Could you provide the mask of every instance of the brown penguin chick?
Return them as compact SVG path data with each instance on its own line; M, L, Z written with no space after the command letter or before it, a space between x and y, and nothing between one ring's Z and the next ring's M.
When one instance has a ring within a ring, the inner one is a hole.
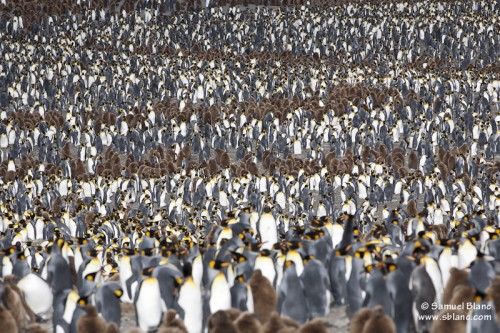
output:
M325 319L321 318L317 318L303 325L300 329L300 333L328 333L328 327L330 326L329 322Z
M27 320L33 321L35 320L35 316L25 300L21 290L17 286L13 276L5 276L4 279L4 300L5 304L11 313L15 320L17 326L19 330L23 330L27 324Z
M459 285L455 287L453 291L453 295L450 301L450 304L457 305L465 304L470 303L474 300L475 292L474 288L467 286L463 285Z
M233 322L235 322L237 318L241 315L242 311L236 308L231 308L224 310L228 315L230 320Z
M437 156L439 161L441 161L441 162L445 160L445 158L447 151L441 146L439 146L437 154L439 156Z
M235 324L240 333L260 333L262 330L262 326L255 314L247 312L244 312L236 319Z
M462 146L459 147L459 153L465 156L469 154L470 149L469 145L467 143L463 143Z
M448 235L448 227L444 224L433 225L432 231L437 235L438 239L439 240L446 239Z
M216 148L214 151L215 157L215 161L220 165L221 158L224 152L224 150Z
M276 332L279 333L300 333L300 332L298 328L290 327L285 327Z
M281 319L285 326L288 327L299 329L300 328L300 324L292 318L288 317L284 316L286 317L281 317Z
M213 314L208 318L208 322L207 324L209 333L239 333L237 328L233 322L232 322L230 317L228 313L224 311L220 310Z
M361 333L369 319L374 315L373 310L372 308L365 308L367 307L359 309L352 318L350 324L350 333Z
M452 267L450 270L450 276L443 293L442 302L444 304L449 304L450 300L452 299L455 287L461 285L468 286L468 281L469 275L467 271L463 270L459 270L458 268Z
M105 333L107 328L106 324L102 318L98 316L97 311L95 307L90 305L85 306L86 313L78 318L77 323L77 333Z
M16 178L16 173L13 171L11 170L6 172L4 178L6 183L7 182L13 182Z
M407 208L406 210L410 217L414 217L418 214L416 201L412 199L408 201Z
M445 182L448 179L449 175L449 170L447 166L443 163L439 163L438 166L439 170L440 170L441 177Z
M268 319L264 324L262 328L262 332L265 333L273 333L278 332L282 329L286 328L287 327L283 322L280 316L277 312L273 311L270 314Z
M253 176L257 176L259 174L259 170L257 164L253 162L247 165L247 169Z
M28 325L27 325L25 329L25 333L49 333L48 330L41 326L41 325L37 323L33 323Z
M382 306L376 306L373 310L373 314L365 324L362 333L376 333L380 332L389 333L396 333L396 329L395 325L393 321L389 316L385 315Z
M408 158L408 168L410 169L417 170L419 166L419 159L418 154L416 151L412 150L409 155Z
M209 171L211 175L216 175L219 170L219 168L215 160L213 159L212 159L208 161L208 171Z
M63 146L61 153L62 158L64 158L71 159L72 157L71 150L71 146L69 142Z
M248 283L252 291L254 302L254 312L260 322L263 324L268 321L268 320L276 307L276 295L275 291L273 287L267 278L263 276L261 271L258 269L253 272L253 274Z
M19 331L14 317L10 311L1 305L0 306L0 332L5 333L18 333Z
M228 153L226 152L224 152L221 156L220 162L220 166L224 169L225 169L229 168L230 164L230 158Z
M385 144L381 144L378 149L379 152L382 157L385 158L388 154L388 149L386 145Z
M408 174L408 169L404 168L406 167L401 167L398 169L398 173L400 177L401 178L405 178Z
M175 310L170 309L166 312L162 323L160 327L157 332L158 333L188 333L188 331L184 323L181 319L177 318L177 314Z
M438 315L439 319L433 321L430 332L433 333L442 333L447 332L462 333L466 333L466 321L459 319L465 318L465 314L463 310L453 309L446 309L441 311ZM455 318L451 320L449 318Z

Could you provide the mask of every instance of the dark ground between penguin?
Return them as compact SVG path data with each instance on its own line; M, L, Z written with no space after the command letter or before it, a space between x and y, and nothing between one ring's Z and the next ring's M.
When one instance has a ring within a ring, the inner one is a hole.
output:
M264 264L272 253L276 287L280 296L304 298L297 278L278 283L279 264L293 277L304 261L337 259L338 267L351 261L349 274L339 269L329 275L335 305L327 313L331 332L349 332L348 306L366 317L366 323L354 316L359 332L466 331L464 323L413 322L407 318L410 303L439 299L441 290L451 303L470 302L496 307L476 314L494 315L500 304L498 288L500 216L500 141L498 99L498 4L486 2L425 2L293 1L214 1L210 3L167 1L110 1L59 3L8 1L2 8L2 66L0 143L1 149L0 179L5 192L0 193L2 275L15 275L22 290L30 290L22 278L48 274L55 298L54 309L59 327L74 333L78 316L88 314L86 325L102 328L88 302L149 291L163 275L171 279L155 302L165 301L182 316L190 310L176 298L192 277L196 251L212 242L214 247L233 250L211 258L204 252L203 296L213 317L204 316L215 332L235 330L235 324L227 320L235 314L212 311L211 281L229 280L241 268L242 275L234 283L244 287L249 273L242 259L243 241ZM2 319L11 312L20 330L41 314L50 322L51 313L22 306L22 296L16 290L16 279L4 276L0 285ZM271 211L281 245L256 253L259 239L275 237L261 227ZM143 312L136 321L132 305L122 305L121 331L147 322ZM285 299L281 311L299 321L310 319ZM14 66L34 50L37 56L50 55L24 69ZM471 322L472 331L497 332L497 322ZM253 193L226 190L249 180L249 175L259 176L250 181ZM105 282L120 270L123 276L130 265L133 274L122 283ZM61 319L65 302L76 305L71 322ZM185 183L199 181L203 190L192 196L184 190ZM39 220L46 223L42 239L31 240ZM298 182L294 197L278 191L268 199L273 185L291 191ZM248 206L261 217L249 230ZM336 245L326 254L313 246L331 242ZM99 181L99 197L86 194ZM17 135L39 135L43 138L17 140ZM142 190L120 188L127 180ZM94 63L93 55L115 53ZM149 304L139 297L135 311ZM75 272L67 272L65 261L72 267L79 265ZM90 49L74 58L73 50ZM74 190L66 187L69 173ZM40 177L48 189L39 190ZM328 233L342 229L342 237ZM155 186L141 183L154 178ZM52 33L62 34L54 44ZM99 255L111 254L100 263ZM25 295L29 305L37 303Z

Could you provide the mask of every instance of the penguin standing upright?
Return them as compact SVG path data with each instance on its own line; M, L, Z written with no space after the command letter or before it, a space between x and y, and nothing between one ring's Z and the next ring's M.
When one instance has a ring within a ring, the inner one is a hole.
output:
M160 291L160 286L158 281L155 277L148 276L143 279L138 286L135 296L134 303L137 325L143 330L147 332L154 331L157 329L161 322L163 316L163 312L166 311L165 305L162 301Z
M322 262L310 256L306 256L304 259L305 264L304 266L304 270L300 278L304 287L306 297L309 311L309 319L325 316L329 309L330 301L331 300L329 288L330 284L328 273Z
M397 258L396 264L397 269L391 271L387 276L387 288L391 299L394 300L394 317L397 333L404 333L408 331L412 316L412 296L409 285L410 276L415 266L415 262L403 256Z
M273 286L277 285L276 284L276 280L277 274L275 266L273 259L270 254L272 254L270 250L262 250L259 254L255 260L254 269L255 270L259 269L262 273L262 275L266 277Z
M286 261L285 266L286 266L283 278L279 287L278 294L277 311L283 316L289 317L303 324L308 320L308 313L309 313L306 294L304 288L304 286L298 275L293 261Z
M177 300L178 306L182 309L181 318L183 319L189 333L201 333L203 326L203 318L202 295L200 287L194 280L192 273L191 263L185 263L183 267L184 275L184 283L180 286L179 295Z
M210 286L210 291L207 295L210 312L211 314L215 313L220 310L226 310L231 308L231 298L230 287L228 282L223 272L219 271L213 280Z
M263 244L261 248L262 250L267 249L269 250L272 249L273 245L278 242L278 234L276 222L274 217L271 212L271 208L268 206L266 206L263 211L258 222L258 230L260 237L260 239Z
M428 304L432 304L438 301L442 295L438 294L443 291L439 289L439 283L436 278L437 276L435 269L439 266L431 264L429 265L424 264L427 260L432 261L433 259L426 257L420 265L415 268L411 274L410 281L410 288L413 298L412 310L414 323L417 330L420 331L430 330L432 322L432 316L435 311L433 307L422 307L421 305L425 303Z
M260 322L263 323L267 322L271 314L275 310L276 304L276 293L273 287L267 278L265 278L260 270L255 270L253 274L248 283L251 289L254 303L254 312Z
M120 299L123 295L123 291L120 286L119 282L106 282L100 286L99 286L94 295L94 301L98 312L107 323L115 322L120 328L121 320L121 312Z
M250 288L245 281L243 275L238 275L236 278L234 283L230 290L231 292L231 299L232 307L239 309L242 311L247 311L252 313L254 312L253 295Z

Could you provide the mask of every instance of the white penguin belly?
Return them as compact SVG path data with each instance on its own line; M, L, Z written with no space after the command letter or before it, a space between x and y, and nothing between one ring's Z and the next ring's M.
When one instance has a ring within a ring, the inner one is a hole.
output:
M161 300L159 284L157 280L153 278L149 278L143 282L135 305L137 313L138 325L142 330L149 331L158 327L161 322L163 313L162 312L162 300Z
M180 290L178 303L184 310L185 314L184 318L184 322L189 333L201 333L202 329L203 316L202 305L202 297L200 288L196 284L193 280L187 280Z
M212 284L210 301L209 302L210 310L212 314L220 310L226 310L231 308L231 298L230 289L228 283L223 275L215 278Z

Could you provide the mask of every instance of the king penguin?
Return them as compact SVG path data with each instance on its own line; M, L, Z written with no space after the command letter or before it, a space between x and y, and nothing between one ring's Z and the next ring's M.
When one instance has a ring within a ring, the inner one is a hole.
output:
M180 286L179 296L177 301L178 305L182 310L181 317L183 319L189 333L201 333L203 325L203 318L202 295L200 287L194 280L190 263L185 263L183 267L184 275L184 283Z
M302 324L308 320L308 313L309 313L306 294L304 288L304 286L298 275L293 261L286 261L284 266L286 266L283 278L279 287L278 294L277 311L283 316L289 317Z
M306 256L304 259L305 264L304 266L304 270L300 278L304 287L306 297L309 308L309 319L317 317L324 317L328 311L331 299L329 290L330 284L328 273L322 262L310 256Z
M143 330L147 332L155 331L159 326L163 317L163 313L166 309L164 303L161 298L160 287L158 280L155 278L147 275L140 283L137 288L134 301L137 325Z
M111 323L112 322L116 323L118 327L120 327L121 321L121 312L120 299L123 295L123 291L120 286L119 282L113 282L109 281L99 286L94 295L94 301L98 312L107 323Z
M278 242L278 234L276 222L274 217L269 206L266 206L263 211L258 222L258 230L261 241L263 244L261 249L268 249L268 250L272 249L273 245Z

